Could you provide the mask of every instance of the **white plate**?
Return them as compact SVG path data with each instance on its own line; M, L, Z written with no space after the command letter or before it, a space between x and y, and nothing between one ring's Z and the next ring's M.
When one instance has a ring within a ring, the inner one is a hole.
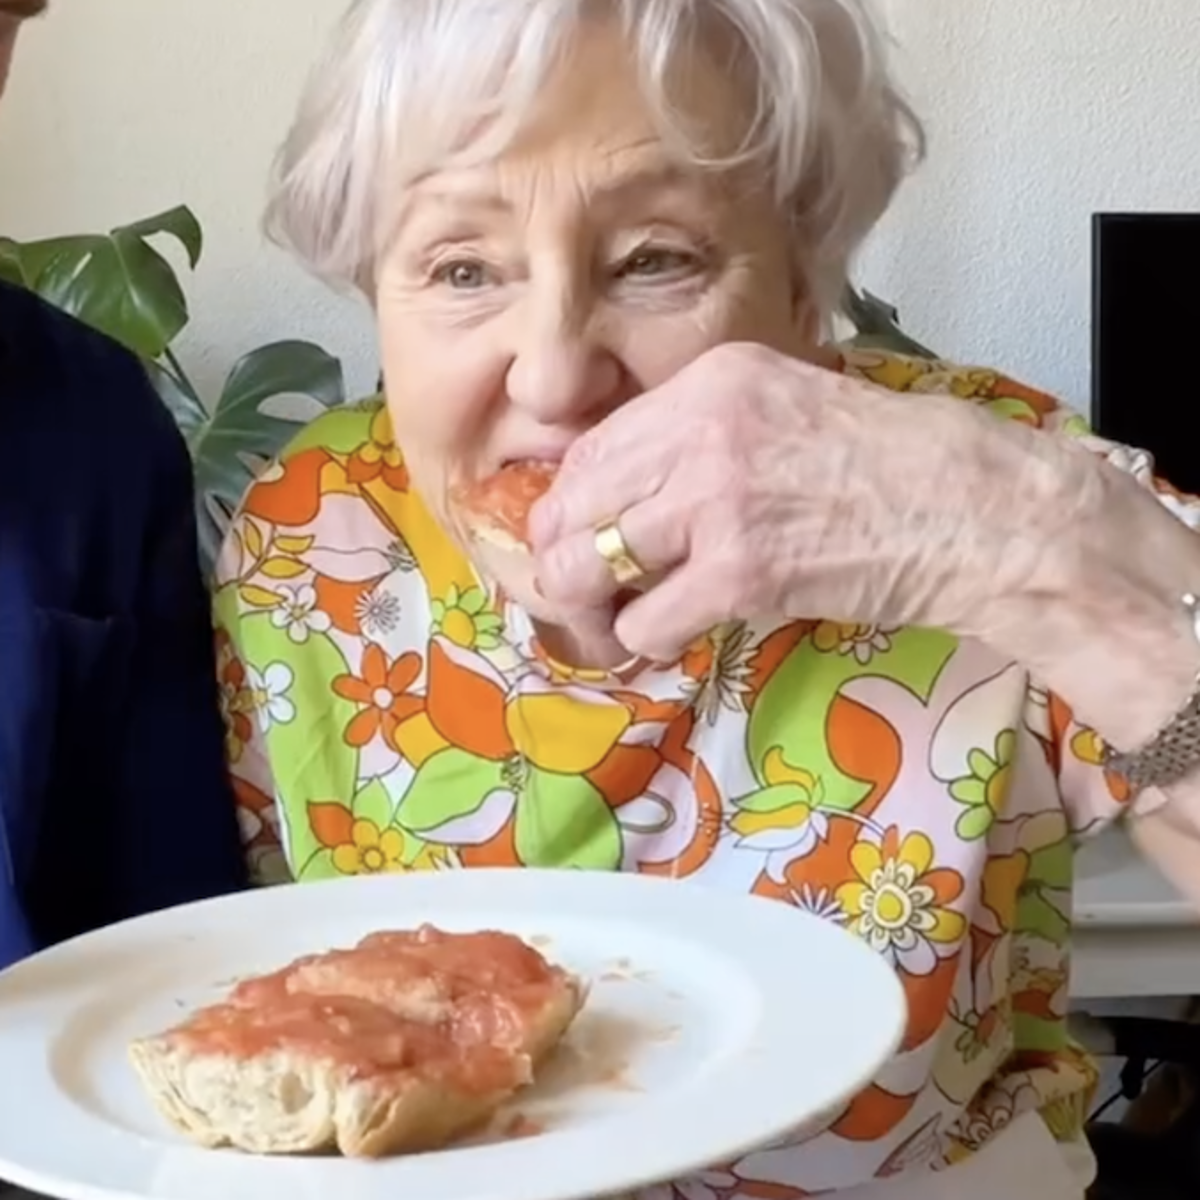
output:
M821 1116L865 1086L898 1045L906 1013L902 990L890 967L851 935L779 902L634 875L520 870L465 870L280 887L190 905L118 925L36 956L0 975L0 1178L66 1200L577 1200L665 1181L743 1153ZM484 1136L466 1147L375 1162L320 1158L271 1158L197 1148L170 1131L142 1094L125 1058L128 1040L172 1024L197 1005L218 999L234 978L275 968L302 954L348 944L374 929L411 927L427 920L450 930L505 929L533 940L552 959L594 981L590 1000L546 1078L513 1107L536 1136Z

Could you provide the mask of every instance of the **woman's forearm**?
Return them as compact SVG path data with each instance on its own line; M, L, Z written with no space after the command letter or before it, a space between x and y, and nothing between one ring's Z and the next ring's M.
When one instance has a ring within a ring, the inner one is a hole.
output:
M1120 751L1138 750L1154 738L1191 699L1200 677L1200 645L1183 596L1200 593L1200 536L1172 515L1150 494L1115 472L1101 473L1093 510L1085 514L1063 554L1047 557L1047 572L1033 590L1041 599L1041 619L1028 625L1038 633L1025 650L1025 660L1070 707L1078 718ZM1163 789L1135 798L1130 830L1137 845L1200 908L1200 762L1194 771Z
M1044 538L1044 551L1017 594L997 597L988 607L985 638L1020 662L1069 705L1077 718L1122 752L1137 749L1154 737L1188 703L1200 674L1200 648L1184 598L1189 593L1200 594L1200 538L1129 477L1088 456L1066 449L1060 476L1061 495L1049 507L1062 516L1029 535Z

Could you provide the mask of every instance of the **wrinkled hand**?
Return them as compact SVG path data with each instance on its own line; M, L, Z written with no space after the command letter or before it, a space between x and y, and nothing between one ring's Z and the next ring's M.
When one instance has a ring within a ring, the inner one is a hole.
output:
M617 616L615 635L629 652L667 662L694 639L723 621L763 616L812 617L893 625L919 624L982 637L994 605L1023 589L1052 547L1063 513L1064 470L1077 456L1032 429L998 420L955 398L895 394L755 345L727 344L704 354L672 379L620 408L573 444L554 486L533 512L531 530L540 587L546 598L564 607L593 611L620 590L594 544L595 527L615 518L632 553L650 576L650 585Z

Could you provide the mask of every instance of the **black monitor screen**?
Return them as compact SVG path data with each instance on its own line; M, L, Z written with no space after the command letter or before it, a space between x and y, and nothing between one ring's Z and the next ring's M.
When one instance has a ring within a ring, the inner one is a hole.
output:
M1093 217L1092 419L1096 431L1104 437L1149 451L1156 457L1158 473L1186 492L1200 493L1200 371L1190 367L1190 353L1200 350L1200 214L1099 214Z

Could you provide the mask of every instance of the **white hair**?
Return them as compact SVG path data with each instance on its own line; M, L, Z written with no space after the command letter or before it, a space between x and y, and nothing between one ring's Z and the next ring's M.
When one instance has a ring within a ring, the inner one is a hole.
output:
M671 104L668 75L678 53L694 37L719 26L754 90L754 105L742 144L732 156L705 165L756 167L794 225L797 261L810 292L827 316L839 301L852 257L887 207L906 172L924 154L922 127L888 74L884 38L866 0L354 0L304 91L297 117L278 157L266 225L269 235L332 283L370 289L375 264L391 233L400 191L419 176L468 155L474 160L497 153L515 136L551 71L585 18L608 13L620 20L639 66L645 95L665 138L689 150L694 163L705 161Z

